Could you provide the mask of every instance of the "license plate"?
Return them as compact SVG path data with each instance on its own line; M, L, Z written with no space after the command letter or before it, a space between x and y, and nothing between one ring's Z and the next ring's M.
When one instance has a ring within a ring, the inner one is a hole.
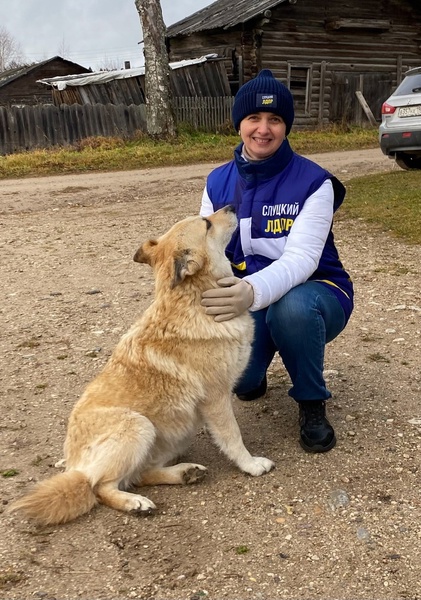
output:
M411 106L401 107L399 109L399 117L421 116L421 105L415 105Z

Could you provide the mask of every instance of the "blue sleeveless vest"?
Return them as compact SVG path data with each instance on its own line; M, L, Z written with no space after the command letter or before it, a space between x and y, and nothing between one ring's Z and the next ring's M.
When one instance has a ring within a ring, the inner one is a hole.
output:
M315 163L293 152L286 138L274 155L267 160L256 163L248 162L241 157L242 143L234 151L234 160L212 171L207 180L207 192L215 211L230 203L235 206L239 224L227 248L226 253L232 265L234 274L239 277L252 274L264 268L281 256L286 239L297 216L304 206L306 199L318 189L326 179L331 180L334 191L334 212L342 204L345 194L345 188L333 175ZM319 281L330 288L338 297L348 320L353 308L353 287L349 276L342 266L335 246L333 232L330 230L318 267L309 279ZM259 246L260 252L253 251L253 246Z

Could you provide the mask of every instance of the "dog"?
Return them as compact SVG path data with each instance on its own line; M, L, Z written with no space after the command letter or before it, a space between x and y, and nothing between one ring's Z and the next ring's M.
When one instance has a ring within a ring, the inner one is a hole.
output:
M135 515L147 515L155 511L156 506L149 498L126 490L143 485L188 484L202 480L207 471L206 466L189 463L173 463L188 447L200 427L205 427L224 454L242 471L253 476L259 476L270 471L275 464L267 458L252 456L244 445L232 406L233 389L249 360L253 335L253 322L249 313L218 324L201 305L201 293L217 285L217 280L233 274L224 250L238 224L233 206L226 206L207 218L193 216L180 221L161 237L146 241L135 254L134 261L152 266L155 279L155 299L140 318L120 340L103 370L87 387L71 412L64 448L66 470L36 485L33 490L11 505L10 511L19 511L42 526L68 522L90 511L97 503Z

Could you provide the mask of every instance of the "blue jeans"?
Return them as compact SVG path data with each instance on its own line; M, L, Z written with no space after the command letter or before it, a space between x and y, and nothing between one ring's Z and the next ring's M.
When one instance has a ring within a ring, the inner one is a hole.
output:
M333 340L345 327L345 314L337 297L328 287L318 282L308 281L293 288L282 298L265 309L251 313L255 322L255 334L250 361L235 389L236 393L243 394L259 387L277 350L293 382L288 394L297 401L314 400L324 400L331 397L323 376L325 347L327 343Z

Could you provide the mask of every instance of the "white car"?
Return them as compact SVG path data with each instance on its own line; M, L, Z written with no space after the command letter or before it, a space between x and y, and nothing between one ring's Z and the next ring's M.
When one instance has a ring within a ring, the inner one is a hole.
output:
M382 120L379 130L379 140L381 149L384 154L395 160L402 169L421 169L421 67L417 67L406 72L402 82L382 106Z

